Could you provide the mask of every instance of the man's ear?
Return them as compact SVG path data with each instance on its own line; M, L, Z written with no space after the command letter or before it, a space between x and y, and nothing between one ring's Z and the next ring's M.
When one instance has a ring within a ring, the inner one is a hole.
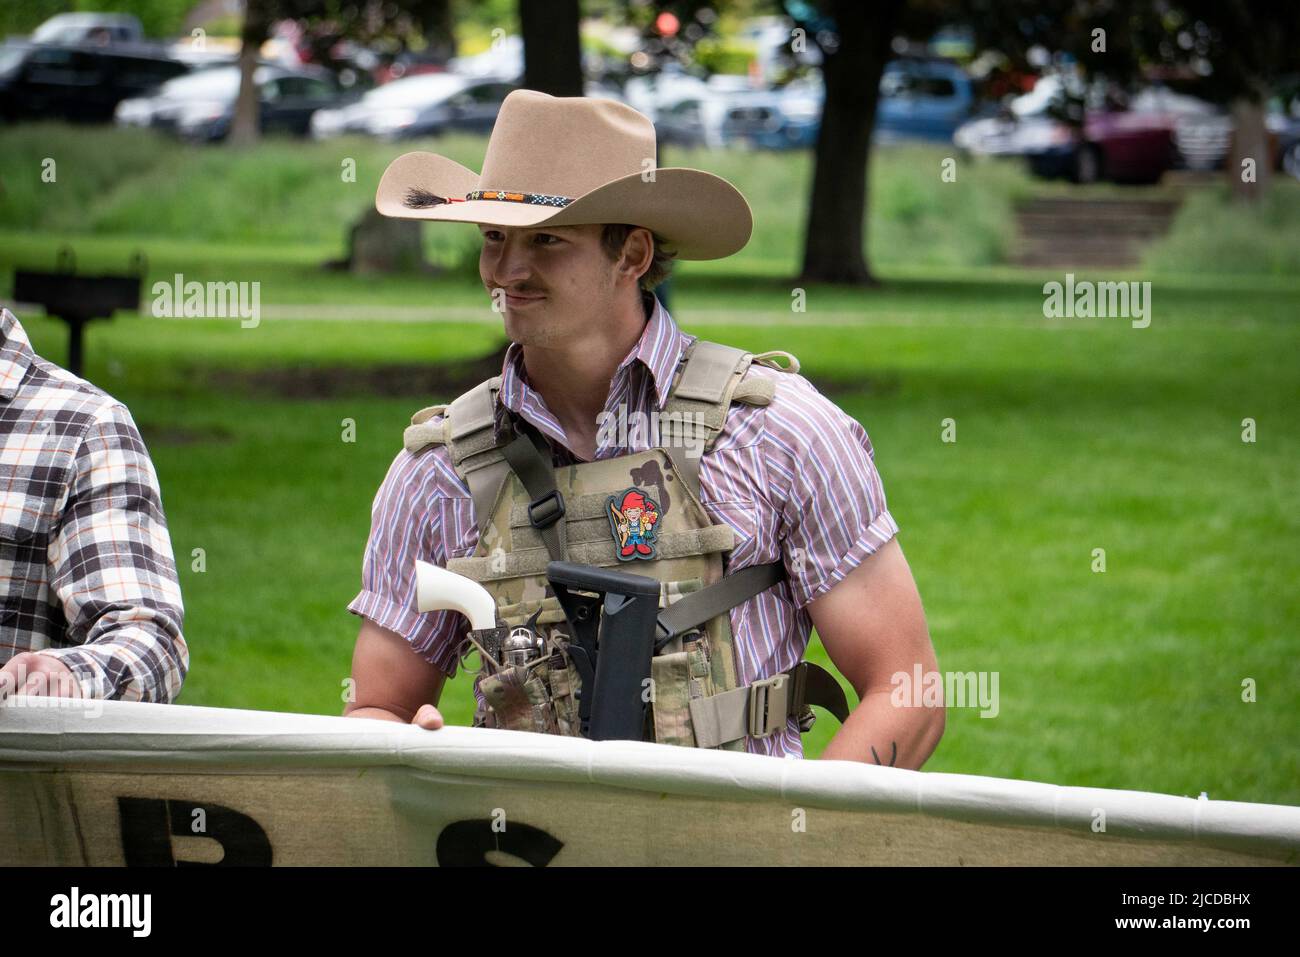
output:
M629 232L625 240L619 271L630 278L635 282L639 282L640 278L650 267L653 261L654 245L653 236L650 230L644 227L637 227Z

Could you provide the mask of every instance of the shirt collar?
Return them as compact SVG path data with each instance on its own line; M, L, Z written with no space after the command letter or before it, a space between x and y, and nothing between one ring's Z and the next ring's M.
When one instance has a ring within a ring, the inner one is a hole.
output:
M617 367L615 375L637 361L648 370L656 393L657 406L661 411L666 403L683 350L692 337L684 336L656 295L642 290L642 300L649 317L640 338ZM517 414L521 412L528 389L521 345L512 342L504 357L499 400L504 406Z
M0 399L8 401L14 398L34 358L34 354L25 331L14 314L6 308L0 308Z

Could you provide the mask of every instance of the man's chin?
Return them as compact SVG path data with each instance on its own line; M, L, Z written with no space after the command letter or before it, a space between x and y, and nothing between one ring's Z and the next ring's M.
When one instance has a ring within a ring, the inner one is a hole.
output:
M547 345L553 338L553 331L544 316L545 306L525 313L514 312L508 308L503 311L504 329L509 339L522 345Z

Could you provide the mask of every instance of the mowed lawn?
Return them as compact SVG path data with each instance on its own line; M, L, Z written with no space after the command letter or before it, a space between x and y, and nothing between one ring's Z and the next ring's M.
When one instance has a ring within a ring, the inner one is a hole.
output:
M720 264L686 265L673 291L672 312L689 331L754 350L784 348L797 354L807 375L866 426L921 594L942 670L998 672L999 714L982 719L977 708L950 709L946 735L926 769L1227 799L1300 804L1300 640L1300 562L1297 319L1300 285L1281 280L1157 279L1149 329L1118 319L1043 319L1042 277L1009 272L891 270L877 293L810 288L806 313L791 313L790 282L765 279L761 263L730 273ZM357 591L371 503L413 410L451 395L376 397L365 368L475 358L502 344L480 288L452 278L406 282L426 304L482 305L482 321L418 322L265 320L253 330L225 321L121 318L91 327L87 376L130 405L152 448L182 577L192 664L182 703L338 714L358 622L343 609ZM245 375L251 369L329 368L341 391L329 398L286 398ZM39 351L58 361L66 354L61 323L20 314ZM467 676L457 676L444 693L443 710L452 723L469 723L473 700ZM814 757L837 728L827 716L805 740ZM1241 441L1245 418L1256 422L1257 442ZM955 420L956 442L942 442L943 420ZM1105 549L1105 572L1094 572L1094 549ZM355 424L355 442L343 441L347 419ZM1247 678L1258 700L1242 701Z

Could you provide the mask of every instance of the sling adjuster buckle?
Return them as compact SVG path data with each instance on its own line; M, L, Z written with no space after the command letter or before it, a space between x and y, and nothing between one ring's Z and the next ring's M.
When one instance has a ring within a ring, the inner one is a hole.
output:
M530 525L535 529L540 530L551 527L565 515L566 510L564 500L558 489L554 489L528 504L527 512Z
M789 691L786 673L781 673L770 678L755 681L749 688L748 733L752 738L765 738L786 727L789 703Z

